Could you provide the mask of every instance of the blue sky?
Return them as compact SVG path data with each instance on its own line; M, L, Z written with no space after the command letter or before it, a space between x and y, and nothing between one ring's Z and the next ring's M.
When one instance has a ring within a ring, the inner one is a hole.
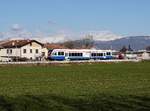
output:
M93 30L108 30L121 35L150 35L150 0L0 0L0 32L7 31L8 31L10 27L14 24L18 24L22 26L31 31L33 31L37 28L41 29L41 30L50 32L54 30L58 30L62 29L67 30L71 30L77 32L88 31Z

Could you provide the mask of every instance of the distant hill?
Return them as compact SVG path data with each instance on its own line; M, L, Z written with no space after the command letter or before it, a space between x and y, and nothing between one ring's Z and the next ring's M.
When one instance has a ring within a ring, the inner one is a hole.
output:
M109 49L111 48L116 50L120 50L122 47L123 46L129 47L127 46L130 45L132 49L137 50L146 49L147 46L150 46L150 36L129 36L131 37L126 37L110 41L96 41L94 42L94 46L99 49Z
M48 49L55 48L68 48L72 49L75 48L80 49L82 48L87 49L94 48L92 47L99 49L111 49L118 50L122 49L123 46L126 46L128 48L129 44L133 50L139 50L146 49L146 47L149 51L150 43L150 36L131 36L129 37L125 37L113 40L107 41L102 41L94 40L90 38L86 38L78 40L68 41L61 43L50 43L46 44L46 47L50 48ZM2 40L4 41L0 41L0 44L5 42L8 40Z

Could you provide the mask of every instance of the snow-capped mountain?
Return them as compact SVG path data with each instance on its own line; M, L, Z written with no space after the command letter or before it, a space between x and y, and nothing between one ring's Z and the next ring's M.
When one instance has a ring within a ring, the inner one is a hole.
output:
M129 45L133 48L131 49L138 50L144 49L148 46L150 46L150 36L131 36L129 37L124 37L122 38L109 41L95 41L95 44L94 44L97 48L104 49L108 49L112 48L113 49L118 50L122 48L122 46L124 46L128 47Z

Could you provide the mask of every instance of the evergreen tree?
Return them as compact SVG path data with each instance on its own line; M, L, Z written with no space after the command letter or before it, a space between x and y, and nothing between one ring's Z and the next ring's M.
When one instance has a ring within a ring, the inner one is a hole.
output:
M121 50L120 51L120 52L125 53L126 53L127 49L126 46L123 46Z

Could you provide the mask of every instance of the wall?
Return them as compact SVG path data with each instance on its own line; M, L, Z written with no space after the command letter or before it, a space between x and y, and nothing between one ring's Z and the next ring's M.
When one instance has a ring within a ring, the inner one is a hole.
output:
M25 46L21 47L21 57L24 57L30 59L32 58L32 60L36 60L34 59L41 57L42 53L41 54L42 48L43 47L39 44L35 42L32 42L31 46L30 44L29 44ZM22 52L25 50L23 49L26 49L26 53ZM30 49L32 49L32 53L30 53ZM36 53L36 49L38 49L38 53Z
M20 48L11 48L7 48L7 49L0 49L0 55L1 57L5 57L8 56L9 57L20 56ZM9 53L7 53L7 50L8 49L9 51ZM12 50L12 53L10 53L10 50Z

